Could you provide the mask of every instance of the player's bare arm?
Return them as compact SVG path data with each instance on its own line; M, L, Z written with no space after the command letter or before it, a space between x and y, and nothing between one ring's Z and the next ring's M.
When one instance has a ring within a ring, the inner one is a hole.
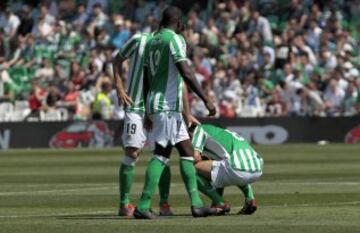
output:
M190 127L193 125L199 125L201 124L198 119L197 119L192 115L189 102L188 99L188 92L187 87L185 84L183 87L183 115L188 127Z
M112 65L113 63L113 73L115 86L117 91L117 95L120 103L126 106L128 106L132 104L133 103L131 98L128 96L126 91L124 87L123 79L121 77L121 69L122 65L125 60L118 55L113 59Z
M148 70L148 66L144 65L143 76L143 89L144 103L146 107L148 92L149 92L149 88L150 84L149 85ZM152 129L152 122L146 110L145 109L144 122L144 128L149 131Z
M183 78L186 84L188 84L191 89L201 98L209 112L209 116L214 116L216 113L216 109L214 105L205 94L196 80L195 76L187 62L188 61L180 61L176 63L176 66L179 72Z

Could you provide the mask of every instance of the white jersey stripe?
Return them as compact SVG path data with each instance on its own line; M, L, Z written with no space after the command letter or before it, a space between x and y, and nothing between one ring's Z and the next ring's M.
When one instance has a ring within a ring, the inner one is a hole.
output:
M186 56L186 44L182 43L179 36L177 35L175 35L174 38L182 56L183 57L185 58Z
M251 150L249 149L245 149L246 154L249 162L250 162L250 171L254 171L256 170L252 156Z
M158 109L161 95L161 93L156 93L153 102L154 100L154 108L152 109Z
M142 69L143 68L139 66L141 65L141 61L143 54L146 42L146 36L142 36L140 41L140 45L138 51L138 56L136 62L135 70L133 79L136 79L132 81L132 85L130 90L130 94L133 98L135 96L134 93L134 89L138 80L135 78L139 78L141 77L137 77L138 72L140 68Z
M234 150L233 153L233 155L235 167L240 169L241 167L239 157L236 150Z
M201 128L199 134L199 135L197 139L197 142L195 144L197 148L200 147L204 136L204 132Z
M243 149L240 149L239 151L241 159L244 165L244 169L245 171L249 170L249 166L247 160Z
M261 168L261 164L259 158L258 160L257 152L254 150L252 150L253 154L253 158L256 166L255 165L256 169L256 170L260 170Z

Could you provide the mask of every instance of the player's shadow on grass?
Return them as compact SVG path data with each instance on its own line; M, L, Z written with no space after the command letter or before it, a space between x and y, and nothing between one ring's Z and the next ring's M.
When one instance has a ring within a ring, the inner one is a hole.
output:
M127 220L127 221L131 220L135 220L137 219L118 216L115 214L81 214L75 215L68 215L58 216L55 218L62 220ZM184 218L194 218L190 215L192 214L176 214L173 216L164 217L159 215L157 219L164 219L162 220L177 218L179 217ZM213 217L217 217L215 216L210 216Z

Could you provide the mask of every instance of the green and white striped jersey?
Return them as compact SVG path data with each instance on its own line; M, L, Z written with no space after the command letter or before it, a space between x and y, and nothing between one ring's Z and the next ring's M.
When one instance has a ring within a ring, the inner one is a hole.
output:
M143 94L143 69L145 57L145 48L146 44L151 38L153 34L142 33L138 33L128 40L120 50L118 54L121 58L126 59L130 59L130 67L127 80L126 86L127 92L133 101L132 105L127 107L126 110L128 112L138 112L142 113L145 112L145 108Z
M186 44L184 38L173 31L169 29L161 29L159 32L155 33L153 37L146 46L146 65L148 66L149 88L149 92L147 98L147 109L150 114L169 111L182 112L182 106L183 84L183 79L179 73L175 64L181 61L187 60L186 55Z
M258 154L245 139L240 136L234 132L211 125L204 124L196 127L192 141L195 150L201 152L203 156L207 157L214 160L220 160L227 159L230 165L233 169L242 171L251 172L255 172L262 171L263 165L263 160Z

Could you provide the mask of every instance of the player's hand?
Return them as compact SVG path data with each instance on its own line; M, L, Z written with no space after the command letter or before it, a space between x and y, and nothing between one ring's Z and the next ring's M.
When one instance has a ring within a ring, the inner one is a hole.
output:
M147 131L151 131L153 127L153 125L152 121L149 117L149 116L146 115L144 119L144 127Z
M191 114L189 115L187 115L186 118L187 126L188 128L194 125L201 125L200 121L195 117Z
M205 105L209 112L208 116L215 116L216 114L216 108L214 104L212 102L208 101Z
M117 89L117 93L118 99L120 103L121 104L125 106L130 106L132 103L133 105L133 103L132 99L128 96L126 92L118 90Z
M195 150L194 153L194 162L195 164L201 161L202 160L201 153L200 152Z

